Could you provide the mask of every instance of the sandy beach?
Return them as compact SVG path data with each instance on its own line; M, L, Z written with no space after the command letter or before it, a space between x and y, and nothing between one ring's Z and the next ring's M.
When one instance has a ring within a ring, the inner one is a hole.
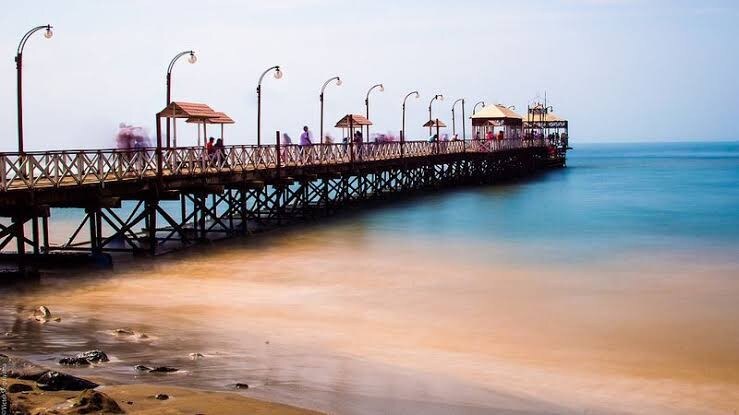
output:
M86 389L82 391L68 390L49 390L37 380L21 379L14 376L13 370L7 366L7 355L0 355L3 365L3 376L0 383L4 393L0 409L2 414L23 415L71 415L97 413L104 414L169 414L173 415L198 414L207 414L240 415L246 413L264 415L316 415L320 413L290 406L262 401L242 396L235 393L205 391L188 388L161 385L139 384L106 384L106 380L94 378L87 379L100 385L93 389ZM21 365L34 366L21 360ZM35 377L27 373L22 377Z

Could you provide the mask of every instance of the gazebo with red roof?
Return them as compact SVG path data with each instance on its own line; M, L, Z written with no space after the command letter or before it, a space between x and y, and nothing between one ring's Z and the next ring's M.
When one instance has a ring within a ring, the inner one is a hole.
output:
M219 116L212 108L205 104L198 103L180 102L175 101L166 106L163 110L156 114L157 134L157 147L161 149L161 118L173 119L182 118L197 120L206 120L212 118L216 118ZM176 147L176 122L173 121L173 131L174 143ZM169 140L166 144L167 148L171 147Z

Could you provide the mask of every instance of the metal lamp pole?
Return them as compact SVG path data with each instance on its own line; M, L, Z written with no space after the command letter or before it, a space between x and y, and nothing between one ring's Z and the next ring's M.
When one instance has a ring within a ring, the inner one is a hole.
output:
M463 99L461 98L454 101L451 111L452 113L452 132L453 136L456 135L456 127L455 108L457 104L458 103L463 101Z
M335 76L327 80L323 85L321 89L320 96L320 135L321 133L320 143L323 144L324 142L323 126L324 122L324 92L329 83L335 80L337 86L341 86L342 82L339 76ZM350 139L351 141L351 136Z
M405 127L405 123L406 103L407 99L412 95L415 95L416 100L417 99L421 98L418 91L413 91L406 95L403 101L402 110L402 121L401 138L401 142L405 142L405 133L406 135Z
M166 78L166 102L165 106L169 106L171 102L171 73L175 64L177 60L184 56L189 55L188 62L192 64L197 63L197 58L194 51L190 50L181 52L174 56L174 57L169 64L167 71ZM167 118L166 133L166 142L168 149L170 146L170 120L171 119ZM176 148L176 136L174 144Z
M35 27L27 32L22 38L17 49L17 53L15 58L17 73L17 107L18 141L18 151L22 157L24 151L23 128L22 97L22 56L25 45L31 35L40 30L46 30L44 35L47 39L53 37L52 26L50 25L44 25Z
M431 100L429 104L428 111L429 109L429 121L432 121L432 105L434 101L438 99L439 100L443 101L444 97L440 94L436 94ZM429 126L429 136L431 136L433 132L432 133L432 128L433 127Z
M279 65L277 65L269 68L262 73L259 79L257 89L256 88L257 94L257 144L258 146L261 145L261 86L263 79L267 73L273 70L275 71L274 76L277 79L281 79L283 75Z
M371 87L368 91L366 95L365 101L366 111L366 116L369 121L369 98L370 94L375 88L379 88L379 92L384 92L384 85L382 84L376 84ZM369 141L369 137L370 133L369 132L370 127L368 124L366 127L367 131L367 135L366 139L368 143Z
M475 115L478 105L482 105L483 109L485 106L485 102L483 101L479 101L481 102L477 102L473 107L473 116ZM474 134L474 124L473 126L473 139L477 138L476 137ZM478 128L478 133L479 131L479 126Z

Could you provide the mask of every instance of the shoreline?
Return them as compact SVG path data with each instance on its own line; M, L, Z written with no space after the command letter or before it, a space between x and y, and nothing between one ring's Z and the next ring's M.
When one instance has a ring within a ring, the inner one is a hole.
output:
M169 414L229 414L240 415L246 413L270 415L322 415L320 412L243 396L235 392L213 391L205 389L143 383L119 384L95 377L81 378L34 364L29 361L0 353L0 361L2 368L0 379L0 388L3 392L0 402L0 414L29 415L71 415L93 413L120 414L157 414L165 412ZM45 381L50 373L56 373L65 380L55 383Z

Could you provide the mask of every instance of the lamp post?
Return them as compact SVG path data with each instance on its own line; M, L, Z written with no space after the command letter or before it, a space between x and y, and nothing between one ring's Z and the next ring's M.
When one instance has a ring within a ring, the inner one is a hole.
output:
M473 107L473 116L475 115L478 105L482 105L483 109L485 106L485 102L483 101L478 101ZM475 132L474 123L473 125L473 130L472 128L473 135L473 139L475 139L478 137L477 136ZM480 129L480 128L478 125L477 132L478 134Z
M171 103L171 73L175 64L177 60L184 56L189 55L188 61L191 65L197 62L197 58L194 51L191 50L178 53L170 62L167 70L166 79L166 107ZM166 133L166 142L168 149L170 146L170 120L171 119L167 118ZM175 136L174 145L177 146L176 139L176 134ZM176 122L174 119L172 123Z
M401 138L401 142L402 144L405 140L405 121L406 103L407 99L412 95L415 95L416 100L417 99L421 98L418 91L413 91L406 95L403 101L402 108L402 121Z
M367 92L365 100L366 112L366 116L369 121L369 98L370 94L374 89L379 88L379 92L384 92L384 85L382 84L376 84L371 87ZM370 126L368 125L366 127L367 131L367 135L366 139L368 143L369 141L369 132Z
M25 45L31 35L40 30L46 30L44 36L48 39L53 36L52 27L51 25L44 25L35 27L27 32L22 38L17 49L17 53L15 58L17 73L17 107L18 141L18 151L22 158L24 151L23 128L22 99L22 56Z
M452 131L453 137L456 133L456 127L455 108L457 104L457 103L465 101L463 100L465 99L461 98L454 101L451 111L452 113Z
M342 82L339 76L335 76L327 80L323 85L321 89L320 96L320 135L321 133L320 143L323 144L324 142L323 126L324 122L324 92L329 83L333 82L334 80L337 86L341 86ZM350 139L351 142L351 136Z
M257 94L257 146L261 145L261 86L263 79L267 73L273 70L275 71L274 75L275 79L282 79L283 74L278 64L269 68L262 73L259 79L257 89L256 88Z
M429 121L432 121L432 105L434 101L438 99L439 100L443 101L444 97L440 94L436 94L431 100L429 104L428 111L429 109ZM429 126L429 136L431 136L433 132L432 131L432 126Z

